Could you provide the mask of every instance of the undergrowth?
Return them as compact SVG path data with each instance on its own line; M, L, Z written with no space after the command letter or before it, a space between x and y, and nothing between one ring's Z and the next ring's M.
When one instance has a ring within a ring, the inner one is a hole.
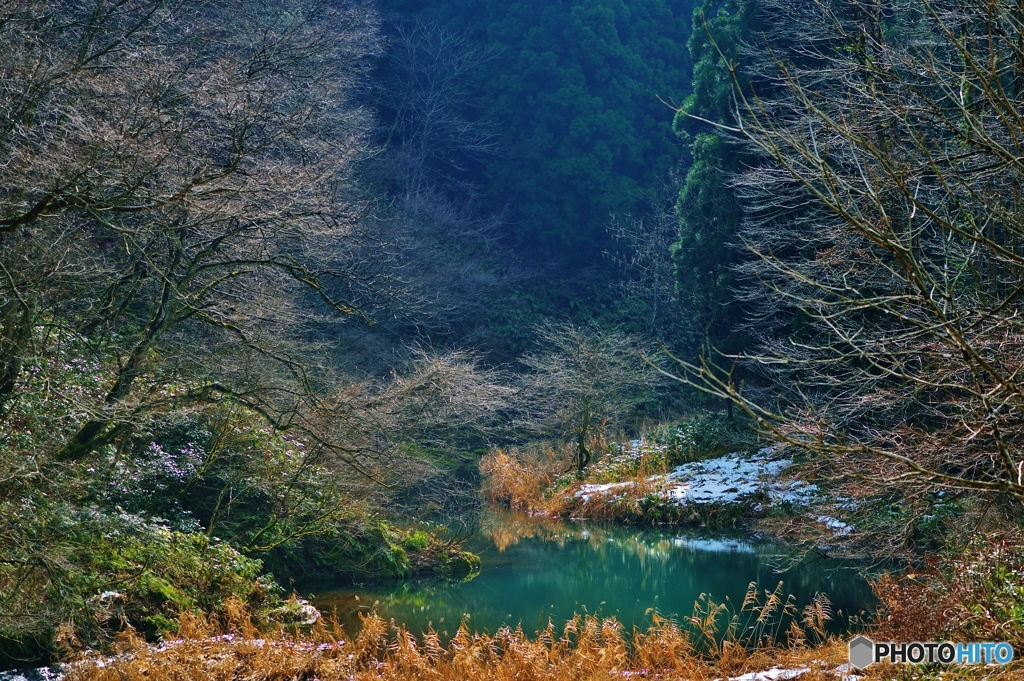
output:
M649 429L642 438L610 443L601 436L593 437L587 445L595 459L581 475L573 467L574 448L566 444L554 445L544 443L525 448L494 449L481 459L480 469L484 477L483 493L492 501L516 509L554 517L587 519L641 525L669 523L726 529L737 527L746 519L757 499L751 498L749 504L678 504L664 498L662 482L656 479L677 466L749 448L752 444L749 434L741 425L728 420L724 414L709 413L694 416L674 424L664 424ZM611 485L590 503L584 497L585 485Z
M1024 541L1020 537L1001 535L973 537L965 542L951 543L943 551L927 560L923 569L906 572L897 576L884 574L872 584L881 606L879 622L880 633L898 640L923 640L1004 641L1011 643L1016 651L1024 651Z
M504 627L492 634L471 632L465 621L447 645L434 630L419 637L373 613L361 616L362 628L356 639L349 639L338 624L321 620L308 629L280 626L268 633L255 628L243 604L236 600L220 618L184 613L179 620L178 637L155 647L129 629L120 638L116 658L86 659L72 664L66 681L122 681L127 679L172 680L279 679L331 681L337 679L436 679L440 681L474 679L554 681L622 677L706 679L777 665L802 665L812 657L823 662L807 678L832 678L824 672L837 664L836 640L824 638L824 625L829 616L828 600L820 598L800 614L781 599L779 590L760 595L752 584L741 612L729 617L723 606L702 595L691 617L680 623L651 612L651 624L644 630L626 631L616 619L577 614L559 630L552 623L532 636L517 628ZM817 642L818 648L808 648L808 641Z

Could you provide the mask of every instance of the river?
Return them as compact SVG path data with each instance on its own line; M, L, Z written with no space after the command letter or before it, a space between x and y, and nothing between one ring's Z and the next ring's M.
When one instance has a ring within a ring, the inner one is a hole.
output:
M569 523L499 511L486 511L480 531L468 547L481 555L482 569L476 577L463 582L417 579L364 588L333 588L326 584L313 593L313 603L326 613L335 610L350 633L358 629L358 613L375 608L380 615L404 625L415 634L432 627L444 637L452 636L465 616L472 631L492 633L502 626L520 625L530 633L546 626L550 619L559 629L575 612L614 616L628 628L649 624L651 610L676 619L689 617L702 593L728 604L734 612L740 610L750 582L756 582L760 592L775 590L781 580L784 599L791 595L798 609L810 603L819 592L829 595L834 615L828 629L837 634L849 628L851 614L857 615L872 607L870 587L859 571L829 560L807 561L780 572L790 558L779 545L739 538L698 536L673 528L630 528Z

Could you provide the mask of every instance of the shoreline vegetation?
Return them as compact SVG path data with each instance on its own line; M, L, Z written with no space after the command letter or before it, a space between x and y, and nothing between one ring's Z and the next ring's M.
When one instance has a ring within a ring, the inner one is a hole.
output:
M446 646L433 630L420 638L372 613L362 617L363 625L359 635L350 639L338 626L324 620L302 630L281 628L266 633L254 627L239 603L222 619L182 616L179 637L156 646L129 632L122 636L115 656L87 658L68 664L65 681L107 681L117 679L223 679L280 678L328 681L336 679L507 679L564 680L606 678L706 679L737 676L747 671L780 665L805 671L804 678L831 678L844 672L841 644L832 638L816 649L805 646L807 631L813 635L823 627L821 604L805 613L803 627L794 623L784 634L794 645L784 649L767 643L751 646L747 629L756 635L770 635L778 604L771 600L751 606L745 623L734 617L722 628L722 606L706 601L698 605L689 627L654 615L650 628L626 633L617 620L578 615L559 630L552 625L532 636L520 629L504 628L492 634L474 634L464 625Z
M244 603L229 598L220 617L184 612L177 619L176 634L155 645L130 628L123 630L110 654L86 653L56 672L66 681L178 680L281 679L316 681L379 679L531 679L537 681L571 681L587 679L730 679L740 681L776 681L780 679L942 679L946 673L934 667L877 665L860 672L847 665L847 640L824 633L831 606L823 596L799 612L779 598L779 590L760 592L752 583L739 613L702 595L690 616L675 621L651 612L649 627L627 631L616 619L578 614L559 631L552 623L531 635L520 628L504 627L490 634L470 632L467 615L455 636L446 644L433 629L419 637L373 611L360 617L362 625L358 634L350 637L332 618L316 616L259 627ZM885 574L873 584L881 603L880 617L862 630L877 641L893 637L920 640L1007 640L1020 651L1024 644L1005 599L990 589L1006 576L1001 570L986 574L984 567L1011 559L1015 570L1024 565L1024 546L978 544L948 570L894 578ZM947 672L954 678L1021 678L1019 662L1003 667L950 667ZM294 596L290 602L294 612L309 613Z
M817 484L801 479L793 448L757 445L743 428L721 414L709 413L654 428L640 437L622 442L609 442L602 436L593 438L589 449L598 453L594 464L579 473L570 469L573 454L567 446L538 445L528 448L496 448L482 458L480 466L484 478L483 493L491 502L517 510L569 520L584 519L631 525L675 525L711 530L766 529L759 521L778 516L803 516L837 536L851 535L853 527L824 513L828 495Z
M522 679L549 680L640 678L665 679L807 679L942 678L937 668L876 665L861 673L847 666L846 639L825 633L832 612L826 595L799 611L773 591L759 593L753 583L738 613L702 595L689 616L670 621L651 611L649 629L628 631L616 619L579 614L558 631L554 624L534 633L506 627L486 634L471 630L468 612L456 636L446 643L432 630L418 637L397 623L384 621L373 609L360 616L361 630L353 636L294 595L268 617L235 596L228 596L216 615L184 607L174 622L168 621L160 641L126 626L111 647L74 656L60 672L64 681L109 681L127 679L365 679ZM737 440L713 414L621 444L593 441L592 451L600 453L583 475L566 471L576 455L571 448L539 448L529 452L495 449L482 459L483 491L494 503L516 508L547 522L587 518L626 524L671 524L714 529L763 527L780 505L790 515L796 505L838 544L857 529L822 520L813 500L820 486L792 479L793 456L782 449L747 446L747 454L725 453ZM897 574L879 573L870 582L879 605L874 617L858 628L876 640L1005 640L1024 651L1019 622L1024 610L1024 543L990 534L947 547ZM439 558L447 546L422 530L403 531L401 542L413 557L421 552ZM962 667L948 669L956 678L1020 678L1019 662L1001 669ZM693 441L717 432L718 445L696 449ZM728 486L716 478L724 467L736 474ZM471 575L480 562L452 560ZM680 509L677 515L652 512L670 506Z

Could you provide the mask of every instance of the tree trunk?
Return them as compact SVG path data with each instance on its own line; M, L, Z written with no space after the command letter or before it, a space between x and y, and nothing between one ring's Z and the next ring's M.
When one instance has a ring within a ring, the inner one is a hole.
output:
M591 460L591 456L585 445L586 431L580 431L578 438L578 450L577 454L578 472L582 473Z
M30 341L34 316L34 305L28 302L13 299L0 309L0 407L2 407L9 397L13 394L17 379L21 371L26 347Z

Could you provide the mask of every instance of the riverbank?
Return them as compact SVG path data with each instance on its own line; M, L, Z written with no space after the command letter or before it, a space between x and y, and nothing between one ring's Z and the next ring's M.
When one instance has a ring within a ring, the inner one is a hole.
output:
M1006 669L979 667L940 669L923 667L871 667L865 674L851 675L846 663L846 625L839 635L828 634L829 601L817 599L794 611L784 592L766 593L750 586L747 596L729 598L725 607L702 594L688 597L694 608L683 611L661 597L641 599L678 615L667 620L650 611L648 620L632 627L625 618L603 616L624 609L615 602L602 603L601 615L545 617L548 626L530 627L526 617L516 618L525 625L487 625L484 612L460 591L438 595L458 613L447 618L436 610L430 619L437 625L413 628L401 614L369 602L356 630L344 628L330 618L297 618L259 627L240 601L228 600L220 616L204 618L184 612L160 644L149 643L133 630L124 631L113 649L83 654L66 666L64 681L123 681L127 679L268 680L328 681L335 679L535 679L741 679L745 681L804 679L1024 678L1019 664ZM880 604L874 618L860 620L858 627L875 640L1009 641L1018 652L1024 650L1024 592L1017 577L1024 573L1024 544L977 539L958 552L940 555L932 568L898 577L881 574L871 584ZM666 552L708 552L710 541L688 546L660 530L644 530L653 541L628 540L618 554L614 527L606 530L529 515L515 531L517 538L505 537L506 552L542 541L562 551L550 561L564 573L573 571L569 555L577 558L581 582L594 588L596 598L606 599L629 589L618 575L610 574L617 587L593 584L594 573L619 566L632 553L645 570L638 580L671 583L671 591L688 588L720 590L703 579L698 586L687 573L670 575L657 567L660 556L666 565L695 567L694 574L736 581L720 567ZM738 545L725 551L724 564L740 566L750 553ZM551 591L530 574L524 576L524 589L545 599ZM508 607L522 599L508 586L496 589ZM583 541L606 558L601 565L579 550ZM778 616L787 609L799 616L788 622ZM525 565L537 566L536 552L530 550ZM486 563L483 575L461 586L470 587L488 576ZM432 603L416 598L421 610Z
M419 638L373 614L364 617L360 635L350 639L337 627L322 621L304 631L261 632L236 611L232 619L218 622L192 616L181 618L181 636L158 645L148 644L141 638L126 633L115 656L92 656L68 663L61 671L48 675L56 681L109 681L126 679L218 681L229 679L288 679L311 681L382 679L434 679L442 681L473 679L532 679L536 681L631 678L680 679L775 679L784 678L823 679L847 678L843 642L833 639L813 648L803 647L746 649L732 633L724 632L725 641L705 622L705 641L667 620L659 620L645 631L626 632L617 620L578 615L560 631L551 626L530 636L519 629L505 628L491 635L471 633L463 626L448 645L441 645L435 632Z
M647 437L621 443L601 444L601 452L595 463L580 472L566 472L566 454L555 449L525 451L500 449L492 451L481 461L485 494L496 503L527 512L565 519L599 520L634 525L668 524L712 530L753 529L756 521L774 516L801 516L827 537L851 535L855 528L832 515L835 501L815 483L802 479L794 468L794 453L785 447L773 446L723 452L685 448Z
M358 637L346 639L337 628L322 622L306 632L260 632L243 620L215 623L192 617L182 621L182 636L158 645L146 644L141 638L125 635L116 656L86 658L68 664L62 673L49 677L55 681L119 681L142 678L151 681L225 681L261 679L287 679L295 681L348 681L432 679L438 681L529 679L533 681L570 681L626 679L765 681L796 679L804 681L870 681L876 679L1023 678L1019 665L1005 668L957 667L944 671L926 667L875 665L861 672L848 666L846 641L832 638L813 646L799 644L786 648L761 648L750 650L729 639L700 654L691 636L671 622L662 620L643 632L625 632L614 619L601 620L592 616L579 617L560 631L549 628L530 636L517 629L504 629L492 635L470 634L464 627L446 647L431 633L419 639L371 614Z

